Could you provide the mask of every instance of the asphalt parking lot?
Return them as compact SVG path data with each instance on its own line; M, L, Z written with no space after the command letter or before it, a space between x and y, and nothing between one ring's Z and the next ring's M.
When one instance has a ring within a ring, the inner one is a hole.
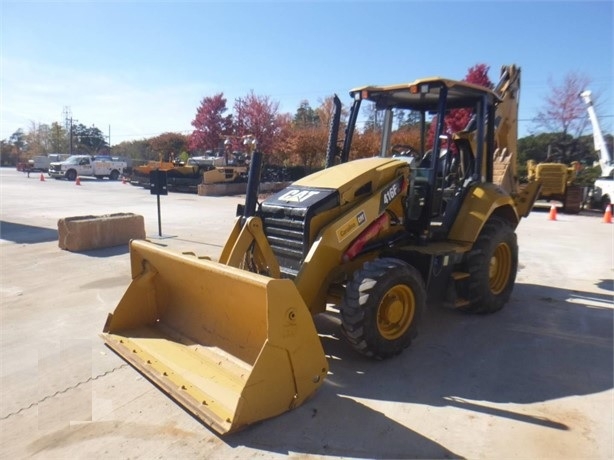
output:
M224 438L209 430L108 349L99 337L108 313L112 312L130 282L128 248L120 247L74 253L58 249L57 220L64 217L129 212L143 215L148 236L159 237L156 197L143 189L119 182L81 179L81 185L26 174L0 167L0 270L1 280L0 343L1 351L0 458L163 458L303 458L307 457L524 459L529 458L614 459L613 325L613 225L603 223L599 213L559 214L556 221L549 220L547 211L535 211L519 225L520 267L511 301L498 313L485 316L463 314L433 306L427 310L418 340L400 357L377 363L358 356L340 339L338 318L329 312L315 319L330 366L330 375L314 397L297 409ZM171 251L189 251L218 258L242 197L204 197L190 194L172 193L161 198L161 243Z

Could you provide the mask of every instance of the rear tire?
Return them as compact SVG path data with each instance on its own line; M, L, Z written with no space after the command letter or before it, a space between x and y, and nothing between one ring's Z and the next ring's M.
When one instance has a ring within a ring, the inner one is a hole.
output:
M461 310L477 313L493 313L501 309L509 299L514 285L518 266L518 248L516 235L512 227L503 219L496 217L491 217L484 226L473 248L468 254L466 259L467 269L470 274L469 283L469 293L468 297L471 303Z
M381 258L367 263L354 274L353 278L346 288L346 293L341 309L342 331L347 340L355 350L364 355L378 359L384 359L397 355L410 345L417 334L417 330L426 302L426 293L423 280L419 272L413 267L399 259L389 258Z
M117 181L119 177L120 174L119 173L117 170L112 170L110 174L109 179L113 181Z
M583 195L583 191L582 187L576 186L570 186L565 190L563 211L567 214L577 214L581 211L582 207Z

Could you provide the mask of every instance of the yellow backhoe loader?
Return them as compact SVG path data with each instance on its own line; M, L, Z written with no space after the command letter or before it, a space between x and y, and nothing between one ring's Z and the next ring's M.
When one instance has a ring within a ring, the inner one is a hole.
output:
M391 358L407 348L416 335L425 305L437 303L470 312L489 313L501 309L510 297L518 266L518 250L515 229L522 217L529 214L540 184L534 183L519 191L515 174L515 156L520 68L504 66L500 84L493 90L464 82L434 77L392 86L366 86L350 91L353 102L343 141L339 142L341 102L335 98L325 169L300 180L258 203L258 181L263 155L253 152L245 204L238 207L236 221L218 262L188 254L173 253L145 240L130 242L132 283L105 325L102 335L107 345L208 426L223 435L299 406L317 390L327 376L328 365L312 316L334 307L340 312L342 332L350 346L362 354L377 359ZM382 139L378 157L348 161L361 104L375 104ZM401 120L414 120L413 128L421 133L420 145L408 147L394 158L392 140ZM474 115L465 132L445 133L444 118L451 109L468 108ZM428 143L428 122L436 125L433 146Z

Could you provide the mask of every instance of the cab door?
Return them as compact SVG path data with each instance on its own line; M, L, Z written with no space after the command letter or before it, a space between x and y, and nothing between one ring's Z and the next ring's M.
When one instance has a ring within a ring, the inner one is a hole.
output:
M79 162L80 170L80 174L83 175L89 175L89 176L93 175L93 166L91 160L88 158L82 158Z

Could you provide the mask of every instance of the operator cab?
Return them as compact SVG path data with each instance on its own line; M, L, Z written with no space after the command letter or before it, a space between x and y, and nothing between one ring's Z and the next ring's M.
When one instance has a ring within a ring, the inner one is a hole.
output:
M492 160L494 149L494 121L495 107L499 100L498 96L488 88L464 82L435 77L404 84L385 86L367 86L354 89L350 93L354 101L350 114L349 127L357 126L359 115L364 121L363 134L369 131L379 137L379 156L397 158L410 164L411 174L408 194L406 226L409 232L416 235L428 234L428 239L445 239L459 209L462 198L470 186L478 182L492 181ZM448 120L460 116L471 117L465 129L454 133L450 130ZM348 129L340 161L347 161L353 133ZM486 142L475 142L483 138Z

